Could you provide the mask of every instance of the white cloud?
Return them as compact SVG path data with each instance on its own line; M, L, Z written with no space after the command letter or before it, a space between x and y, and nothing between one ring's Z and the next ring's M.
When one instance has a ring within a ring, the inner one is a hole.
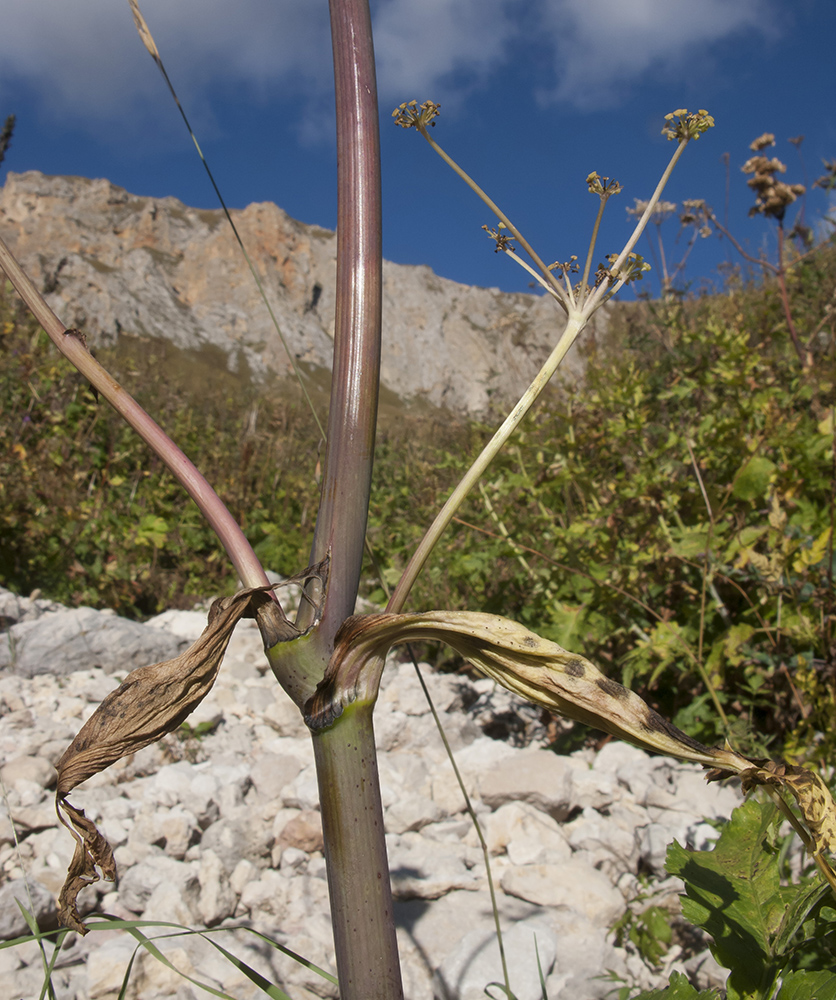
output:
M97 126L137 112L146 101L158 97L162 86L158 71L139 40L127 2L111 0L0 0L0 104L10 83L21 84L37 96L42 111L55 118L75 114ZM243 84L257 92L270 84L280 83L293 93L331 85L331 60L326 5L289 0L142 0L141 8L178 93L193 100L208 85Z
M542 28L549 37L554 55L555 83L551 90L540 92L543 100L567 102L581 108L595 106L612 99L615 90L638 80L650 72L662 70L668 79L692 77L695 72L706 72L703 60L713 44L746 31L770 34L775 33L772 0L597 0L545 0L542 9Z
M470 89L504 62L506 45L516 30L510 16L511 5L505 0L381 0L376 5L374 20L375 48L378 71L378 85L382 97L397 102L414 99L449 100L455 96L453 85L457 91Z
M745 30L762 30L773 0L419 0L373 0L380 91L384 102L432 98L448 105L506 66L512 50L517 60L529 50L553 55L554 75L539 95L546 101L562 101L582 108L601 102L615 90L657 69L687 77L713 44ZM303 102L303 109L321 106L331 89L331 57L326 0L141 0L141 6L174 83L198 125L212 120L205 97L208 87L233 86L256 97L276 94ZM41 112L55 119L72 117L82 127L98 130L115 127L127 117L154 120L148 104L166 99L156 68L137 38L127 2L116 0L0 0L0 111L7 106L10 82L37 96Z

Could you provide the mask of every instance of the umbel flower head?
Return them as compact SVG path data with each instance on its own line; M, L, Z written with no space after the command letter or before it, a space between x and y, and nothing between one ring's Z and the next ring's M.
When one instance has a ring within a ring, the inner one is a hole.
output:
M676 211L677 207L676 203L660 200L656 204L653 208L650 218L653 223L658 225L667 220ZM634 208L626 208L626 213L637 218L641 218L648 206L649 202L645 200L634 198Z
M491 228L484 224L482 228L496 243L495 252L508 251L515 251L516 247L510 241L514 238L507 232L507 228L501 221L496 228Z
M679 218L680 224L684 227L692 225L699 228L699 235L703 238L711 237L712 231L710 221L712 217L711 210L704 199L685 199L682 203L682 211Z
M598 284L607 277L616 279L623 278L625 284L639 280L643 280L644 273L649 272L651 267L642 256L631 251L618 269L614 267L619 255L614 253L606 255L610 268L600 265L596 274Z
M601 198L607 198L614 194L621 193L622 187L619 182L608 177L600 177L597 172L592 172L587 176L586 181L590 193L598 194Z
M406 128L416 127L420 130L426 129L427 125L435 126L435 119L439 113L440 105L431 101L425 101L420 106L413 100L399 105L392 113L396 125Z
M760 152L761 150L775 145L775 138L774 134L768 133L764 133L752 142L749 148L754 152Z
M667 124L661 132L670 140L676 140L681 143L694 139L698 139L701 134L715 125L714 119L706 110L702 109L695 113L689 113L687 109L679 109L664 116Z

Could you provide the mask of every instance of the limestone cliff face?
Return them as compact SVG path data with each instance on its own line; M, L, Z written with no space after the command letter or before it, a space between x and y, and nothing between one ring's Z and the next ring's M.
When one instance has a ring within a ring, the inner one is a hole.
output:
M245 365L255 378L289 373L290 365L222 211L192 209L173 198L136 197L104 180L48 176L32 171L9 175L0 193L0 233L65 324L83 329L93 345L122 337L163 336L183 349L222 348L233 371ZM491 401L516 398L544 360L564 326L564 317L550 298L461 285L437 276L428 268L384 263L382 382L403 399L418 399L462 413L481 414ZM292 352L307 367L330 369L334 321L335 233L293 220L274 204L263 202L232 213Z

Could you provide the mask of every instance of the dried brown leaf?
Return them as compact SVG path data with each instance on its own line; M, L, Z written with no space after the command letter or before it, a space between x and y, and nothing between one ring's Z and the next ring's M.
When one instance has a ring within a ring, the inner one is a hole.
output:
M68 869L68 875L58 899L58 914L61 924L83 935L88 932L77 909L77 895L83 888L100 880L116 881L116 866L111 847L92 822L85 815L84 811L76 808L65 800L60 804L67 817L58 811L59 818L76 839L75 851Z
M209 613L207 626L197 641L185 652L171 660L138 668L130 673L119 687L108 695L85 724L57 763L56 809L61 820L76 837L76 850L59 901L59 916L66 926L85 934L76 903L78 892L85 886L99 880L98 868L105 879L115 880L116 868L110 847L89 819L66 800L66 795L80 783L125 756L144 748L180 726L212 688L234 627L243 616L254 613L268 601L270 586L237 592L234 596L213 602Z
M347 620L336 636L335 649L324 681L306 707L306 720L313 729L331 724L351 700L375 697L384 655L392 645L422 639L440 640L451 646L479 670L522 697L567 718L579 721L649 750L733 772L752 767L753 763L729 748L706 748L650 708L640 697L601 673L591 662L539 636L514 621L498 616L471 612L433 611L413 614L356 616Z
M769 761L758 767L745 771L741 775L743 786L746 791L757 785L769 785L787 789L795 798L804 823L810 834L813 852L818 855L825 851L832 853L836 852L836 804L827 786L819 775L805 768L778 761Z
M240 591L232 597L215 601L210 609L207 627L199 638L188 650L171 660L138 668L130 673L119 687L105 698L57 763L58 774L57 795L62 798L81 782L125 756L153 743L178 727L211 690L234 627L249 609L254 595L260 593L263 600L269 600L265 592L270 588Z

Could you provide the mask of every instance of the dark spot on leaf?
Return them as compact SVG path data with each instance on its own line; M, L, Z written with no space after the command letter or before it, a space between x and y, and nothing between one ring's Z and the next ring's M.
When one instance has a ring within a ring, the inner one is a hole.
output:
M579 659L573 659L568 661L565 668L565 672L572 677L583 677L585 674L585 667L583 661Z
M652 732L658 732L665 733L673 737L682 743L699 752L708 752L705 746L680 730L666 719L648 707L644 721L645 727Z
M598 678L596 683L601 690L606 694L616 699L621 700L625 698L629 693L627 689L619 683L608 678Z

